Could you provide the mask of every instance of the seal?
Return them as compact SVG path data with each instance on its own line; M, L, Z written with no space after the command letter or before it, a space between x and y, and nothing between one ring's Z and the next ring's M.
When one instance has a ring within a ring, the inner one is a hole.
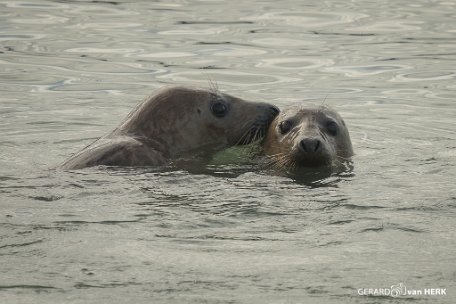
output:
M162 166L167 165L178 159L196 159L207 158L219 151L231 146L248 144L263 138L270 123L279 112L279 108L267 103L250 102L227 94L222 93L215 89L207 90L182 87L166 87L149 97L136 107L118 127L110 134L96 141L68 159L60 167L64 169L77 169L99 165L112 166Z
M282 110L280 114L273 120L262 143L262 149L261 153L266 157L266 163L268 167L279 169L292 170L290 171L304 167L311 167L328 166L345 161L349 161L351 156L353 156L353 150L348 130L344 121L340 115L335 111L325 106L317 107L293 107Z

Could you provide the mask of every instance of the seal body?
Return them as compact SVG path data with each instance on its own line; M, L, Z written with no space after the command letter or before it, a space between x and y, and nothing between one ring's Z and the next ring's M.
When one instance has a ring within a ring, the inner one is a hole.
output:
M348 161L353 154L352 146L348 130L343 120L339 114L330 108L321 106L322 107L293 107L283 110L272 122L262 144L262 153L266 156L268 165L275 168L282 169L298 169L302 167L315 167L329 165L339 162Z
M206 90L181 87L167 87L150 96L128 115L125 121L118 126L112 133L98 140L71 157L60 166L65 169L75 169L99 165L114 166L157 166L166 165L179 158L194 158L207 157L225 148L236 145L248 144L263 137L269 125L279 111L276 107L270 104L249 102L220 92L216 90Z

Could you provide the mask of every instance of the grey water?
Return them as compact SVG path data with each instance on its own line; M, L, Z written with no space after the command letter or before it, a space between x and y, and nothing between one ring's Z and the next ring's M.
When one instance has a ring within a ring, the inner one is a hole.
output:
M82 1L0 0L0 303L404 303L454 303L456 299L456 118L456 2L451 0L323 1L219 1L215 0L131 1ZM205 87L215 81L221 91L253 101L267 101L282 107L293 105L325 104L339 111L348 125L356 155L351 171L302 182L293 177L257 170L246 164L217 162L198 172L183 170L115 169L93 168L68 172L55 169L64 159L114 128L139 101L160 87L171 84ZM399 285L424 294L380 295L379 289L391 291ZM431 295L429 289L443 289L444 295Z

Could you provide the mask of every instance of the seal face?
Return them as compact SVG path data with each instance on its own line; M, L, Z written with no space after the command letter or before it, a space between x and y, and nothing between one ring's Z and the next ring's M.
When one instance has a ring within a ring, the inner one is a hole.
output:
M273 168L294 170L303 167L316 167L320 166L331 165L337 162L348 161L353 154L352 145L346 125L340 115L332 109L325 107L303 108L297 107L293 107L284 110L277 116L271 124L262 144L263 154L267 157L268 165Z
M181 87L170 87L159 90L156 94L149 97L130 113L124 122L110 134L98 140L64 162L62 167L66 169L74 169L98 165L117 166L155 166L166 165L174 160L184 158L206 158L219 151L230 146L248 144L264 137L270 123L280 111L274 106L267 103L254 103L214 90L206 90Z

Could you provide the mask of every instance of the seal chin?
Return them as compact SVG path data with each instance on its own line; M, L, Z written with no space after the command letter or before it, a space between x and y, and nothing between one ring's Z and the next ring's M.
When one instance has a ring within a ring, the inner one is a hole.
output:
M236 145L246 145L254 142L265 137L269 127L273 121L280 111L276 106L269 106L268 111L264 114L257 117L249 127L242 137L237 141Z
M295 161L296 167L313 167L330 166L332 162L332 158L327 154L321 154L317 155L297 155L294 157Z

